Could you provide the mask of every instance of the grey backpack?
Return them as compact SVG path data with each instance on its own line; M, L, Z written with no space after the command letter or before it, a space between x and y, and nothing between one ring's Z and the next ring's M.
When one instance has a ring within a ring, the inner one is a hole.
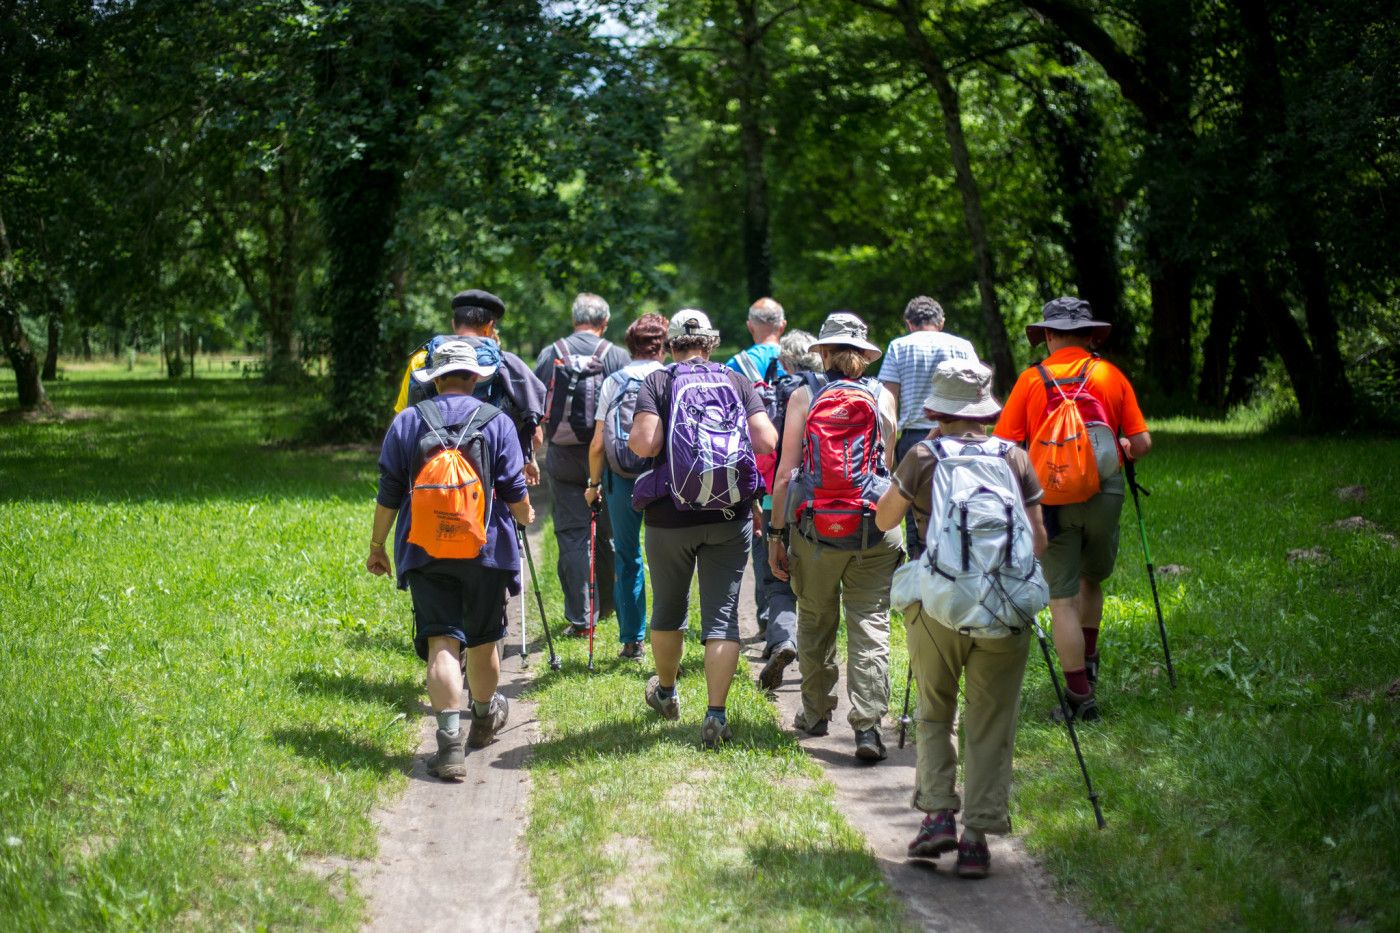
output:
M643 380L625 370L620 370L607 378L616 381L616 390L603 417L603 448L609 468L615 475L633 480L651 467L652 458L643 458L632 452L628 445L636 408L637 399Z

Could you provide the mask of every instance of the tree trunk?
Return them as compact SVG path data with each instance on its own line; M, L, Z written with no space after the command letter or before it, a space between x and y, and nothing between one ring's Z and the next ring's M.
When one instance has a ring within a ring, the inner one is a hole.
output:
M1286 302L1263 273L1256 273L1251 276L1250 295L1253 316L1266 327L1271 341L1282 360L1299 406L1300 418L1307 429L1317 429L1324 425L1325 411L1331 407L1331 401L1320 392L1319 365L1302 328L1293 316Z
M962 125L960 101L940 55L922 29L923 9L918 0L899 0L898 16L915 57L934 89L940 104L944 132L954 167L956 184L962 199L965 220L973 250L984 327L994 372L994 390L1004 398L1018 377L1008 336L996 293L994 264L987 236L980 195L972 169Z
M740 22L740 51L738 92L740 140L743 159L745 203L743 214L743 247L748 301L772 295L771 266L771 245L764 131L762 124L762 111L767 92L767 73L762 57L762 31L759 25L756 0L735 0Z
M269 235L275 235L275 243L269 239L268 294L265 304L265 327L268 337L267 379L276 382L286 382L301 372L293 348L297 275L295 251L299 214L293 175L284 157L278 168L279 223L274 229L269 223Z
M91 338L91 328L84 327L81 332L81 346L83 358L85 362L91 362L93 356L93 352Z
M61 330L61 302L55 297L50 297L50 308L47 318L47 345L41 375L42 381L51 382L57 380L57 366L60 348Z
M1258 314L1254 303L1242 294L1243 305L1239 329L1233 346L1229 383L1225 398L1225 408L1228 409L1248 401L1256 389L1257 381L1263 370L1264 361L1270 346L1269 329L1266 322Z
M18 308L14 302L13 255L3 214L0 212L0 344L15 373L19 408L26 411L52 411L52 406L45 391L41 377L39 362L24 331Z
M1203 351L1203 363L1197 390L1197 401L1205 408L1217 412L1225 409L1232 347L1244 316L1245 297L1242 285L1237 275L1230 271L1216 277L1212 302L1210 324Z

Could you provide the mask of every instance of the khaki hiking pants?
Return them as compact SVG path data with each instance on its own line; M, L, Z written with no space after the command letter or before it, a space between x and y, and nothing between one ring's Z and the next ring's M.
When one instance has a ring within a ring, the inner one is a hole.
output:
M847 692L851 707L847 719L854 730L877 728L889 705L889 605L891 578L901 559L902 533L896 528L882 537L876 545L862 551L842 550L816 544L795 533L790 542L791 585L797 598L797 644L803 709L796 722L798 728L807 729L820 720L828 718L837 704L836 687L839 677L836 646L843 605L847 631Z
M951 630L925 613L917 602L909 607L906 622L910 662L917 689L916 728L917 732L915 808L930 813L943 809L962 810L964 825L988 834L1010 832L1009 793L1020 690L1027 662L1030 632L1004 638L974 639ZM960 678L964 681L966 704L962 720L965 808L956 791L958 753L954 731Z

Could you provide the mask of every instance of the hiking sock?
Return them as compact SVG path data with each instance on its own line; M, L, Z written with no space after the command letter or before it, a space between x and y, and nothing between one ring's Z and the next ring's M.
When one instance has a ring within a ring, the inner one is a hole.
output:
M1074 670L1063 670L1067 688L1072 693L1079 696L1088 695L1091 691L1085 667L1081 667Z
M489 715L490 709L490 700L483 702L473 700L471 703L472 714L479 719L484 718Z
M1097 644L1099 632L1099 627L1094 627L1090 628L1086 627L1081 630L1083 634L1085 655L1089 657L1097 657Z
M709 706L707 709L707 716L718 719L721 724L727 723L725 706Z
M459 731L460 725L460 709L448 709L439 711L435 715L437 720L438 728L449 735L454 735Z
M968 827L964 824L963 833L963 838L967 841L973 843L980 843L985 841L985 834L978 830Z
M658 684L656 695L658 699L663 701L671 699L675 695L676 689L675 683L669 686Z

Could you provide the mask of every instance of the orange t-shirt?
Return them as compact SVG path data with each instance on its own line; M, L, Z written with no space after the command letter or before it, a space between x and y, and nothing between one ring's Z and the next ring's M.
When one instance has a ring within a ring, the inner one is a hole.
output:
M1116 432L1126 437L1145 432L1148 428L1131 385L1123 373L1107 361L1100 359L1093 367L1085 390L1102 404L1110 427ZM1032 366L1021 374L1005 404L993 433L998 437L1020 443L1035 435L1046 415L1047 393L1038 369ZM1090 356L1087 350L1077 347L1067 347L1054 352L1041 363L1055 380L1072 377L1079 373Z

